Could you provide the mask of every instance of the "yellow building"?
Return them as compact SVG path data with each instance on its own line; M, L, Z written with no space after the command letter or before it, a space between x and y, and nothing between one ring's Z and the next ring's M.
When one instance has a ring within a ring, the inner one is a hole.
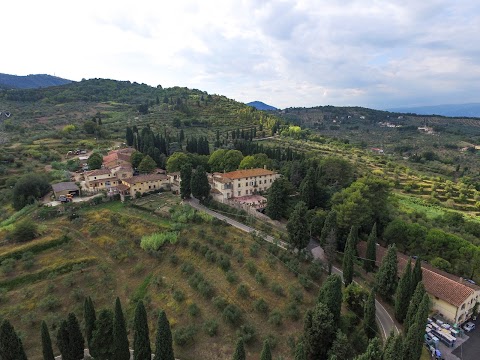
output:
M162 189L169 189L169 180L167 176L163 174L149 174L143 175L135 176L121 180L121 184L116 187L122 195L130 195L131 197L135 197L137 193L143 194L144 193L156 191Z
M89 171L84 174L85 180L85 185L88 191L97 192L103 190L107 190L111 187L117 186L119 182L117 177L108 169L100 169L96 170Z

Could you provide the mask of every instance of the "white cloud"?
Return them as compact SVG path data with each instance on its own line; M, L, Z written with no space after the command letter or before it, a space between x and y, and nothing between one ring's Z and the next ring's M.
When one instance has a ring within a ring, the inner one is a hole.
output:
M241 101L261 100L276 106L357 105L379 107L479 101L477 97L480 89L480 46L476 38L480 32L480 4L467 0L429 0L421 2L414 0L367 1L357 0L320 1L316 0L286 1L248 0L226 1L216 0L200 2L192 1L161 2L141 1L86 1L74 3L63 1L9 1L2 5L2 52L0 71L15 74L48 73L76 80L83 78L102 77L143 82L153 85L194 87L234 98Z

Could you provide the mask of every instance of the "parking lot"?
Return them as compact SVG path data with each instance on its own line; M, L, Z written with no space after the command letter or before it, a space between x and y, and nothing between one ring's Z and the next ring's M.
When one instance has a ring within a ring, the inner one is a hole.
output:
M476 321L472 321L476 324L476 329L466 334L469 337L468 340L463 343L455 349L452 353L454 355L459 359L464 360L475 360L479 359L480 355L480 321L477 319Z

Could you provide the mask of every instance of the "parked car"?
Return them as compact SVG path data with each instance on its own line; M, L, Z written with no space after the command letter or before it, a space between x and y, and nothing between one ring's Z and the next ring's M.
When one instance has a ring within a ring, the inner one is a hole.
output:
M467 332L469 332L475 329L475 324L473 322L469 322L463 325L463 329Z

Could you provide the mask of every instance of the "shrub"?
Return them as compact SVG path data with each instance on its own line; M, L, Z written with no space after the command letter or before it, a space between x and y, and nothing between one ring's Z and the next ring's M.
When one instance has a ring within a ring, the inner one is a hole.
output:
M195 272L195 268L194 267L190 262L185 262L187 263L182 264L181 268L180 268L182 273L189 275L193 274Z
M179 259L175 254L171 254L173 255L170 255L169 260L172 265L178 265L179 261Z
M255 279L259 284L264 285L266 284L267 280L265 276L261 271L257 271L255 275Z
M289 295L292 301L299 303L302 303L303 301L303 291L299 288L295 286L291 285L289 288Z
M34 264L35 264L34 255L32 252L26 252L22 254L23 267L25 270L29 270L33 268Z
M237 330L236 334L239 339L241 338L244 342L245 343L247 344L251 342L255 339L256 334L256 330L252 325L246 324L246 325L239 326L241 327Z
M230 259L222 255L220 255L217 259L217 263L220 268L224 271L226 271L230 270L231 266Z
M194 252L198 252L200 248L200 243L196 241L192 241L191 246L191 247Z
M313 285L311 281L311 280L306 277L302 275L299 276L299 281L300 283L303 287L307 291L311 289Z
M254 276L257 271L257 269L254 263L250 260L246 263L246 265L247 269L250 274L250 275Z
M37 225L30 220L26 219L28 220L23 220L16 225L14 229L10 234L11 240L14 242L26 242L32 240L36 238L38 234L38 229Z
M269 311L269 308L267 303L262 297L254 302L254 310L264 315L267 315Z
M208 298L212 296L214 292L213 288L208 282L204 281L203 281L199 283L198 288L199 293L203 296L203 297Z
M233 251L233 246L230 244L224 244L222 248L224 252L230 255L232 255Z
M175 290L172 295L175 301L178 302L183 302L185 299L185 295L182 291L178 290Z
M58 308L61 304L58 298L52 295L48 295L40 301L39 306L41 308L48 311L52 311Z
M203 325L203 328L206 333L211 337L216 336L218 332L218 324L216 320L214 319L210 319L206 321L205 321Z
M323 269L322 264L319 260L314 260L308 267L307 269L307 273L310 278L314 279L318 279L323 273Z
M196 330L194 326L193 325L189 325L189 326L179 328L173 332L173 339L176 345L181 346L185 346L189 344L193 343L195 334L196 334Z
M237 288L237 293L240 297L245 298L249 297L249 291L248 287L244 284L240 284Z
M257 243L253 243L250 247L250 255L253 257L257 257L260 249L260 245Z
M233 255L237 261L237 263L243 263L244 261L244 256L242 252L243 251L238 250L234 250Z
M228 301L222 297L218 296L213 299L214 306L218 309L223 311L226 307L228 305Z
M200 309L197 305L196 303L193 303L189 305L188 310L190 316L195 317L199 315L200 313Z
M298 321L299 320L301 316L300 311L296 303L295 302L291 302L286 306L285 313L286 317L294 321Z
M267 263L268 264L270 268L274 269L276 265L277 261L276 257L270 254L268 254L266 259Z
M171 244L175 244L177 240L178 236L178 232L164 232L162 233L155 233L147 236L143 236L140 242L140 246L143 250L147 251L148 250L155 251L159 250L167 241Z
M240 309L236 306L232 304L228 304L224 309L222 313L224 320L228 323L232 325L236 325L241 321L242 317L242 313Z
M7 290L3 288L0 288L0 303L2 303L7 302L8 298L7 295Z
M274 324L272 325L278 326L282 325L283 321L283 317L282 313L278 310L273 310L270 314L268 321L269 324Z
M1 270L5 275L9 275L13 273L16 261L14 259L10 258L6 259L1 262Z
M206 260L210 262L211 263L213 263L217 261L217 255L215 251L213 250L209 250L205 253L204 257L205 255Z
M228 282L232 284L237 282L238 281L238 277L232 270L228 270L226 274L226 279Z
M279 284L275 282L276 283L272 283L271 288L272 292L278 296L284 296L284 292L283 287Z

